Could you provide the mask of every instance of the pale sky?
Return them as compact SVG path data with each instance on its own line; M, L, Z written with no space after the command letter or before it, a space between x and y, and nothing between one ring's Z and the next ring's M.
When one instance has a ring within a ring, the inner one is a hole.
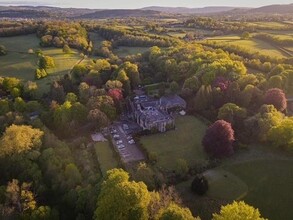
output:
M258 7L266 5L275 4L286 4L293 3L293 0L247 0L243 1L227 0L0 0L0 5L32 5L36 6L43 5L63 7L91 8L100 9L104 9L109 8L113 9L138 8L149 6L158 6L181 7L193 7L193 8L209 6L230 6L253 7Z

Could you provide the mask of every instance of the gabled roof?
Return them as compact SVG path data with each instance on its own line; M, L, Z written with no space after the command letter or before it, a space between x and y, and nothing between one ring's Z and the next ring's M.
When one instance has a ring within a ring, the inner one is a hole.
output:
M186 101L179 96L177 95L167 95L169 96L165 96L161 97L159 102L161 106L167 107L170 106L186 106Z

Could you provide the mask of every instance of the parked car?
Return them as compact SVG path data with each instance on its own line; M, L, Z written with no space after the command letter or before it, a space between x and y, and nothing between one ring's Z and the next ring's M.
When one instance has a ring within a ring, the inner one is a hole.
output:
M111 129L111 134L114 134L118 132L116 131L118 130L114 129L112 131Z
M127 142L130 144L135 144L135 141L132 139Z
M128 135L130 136L127 136L127 139L130 140L132 139L132 136Z
M119 140L115 143L118 145L123 143L123 141L121 140Z
M128 130L129 128L130 127L126 124L123 124L123 128L124 130Z
M116 147L118 147L118 149L122 149L126 147L124 146L126 145L120 144Z
M112 137L116 138L120 138L120 135L116 134Z

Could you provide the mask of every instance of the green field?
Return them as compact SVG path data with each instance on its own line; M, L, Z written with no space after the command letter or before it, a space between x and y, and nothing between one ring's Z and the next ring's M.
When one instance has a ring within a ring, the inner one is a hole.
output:
M263 216L271 220L288 219L293 219L293 211L291 207L293 203L293 198L291 194L293 183L293 160L286 156L275 156L276 152L273 152L261 146L250 146L258 150L252 149L246 152L240 152L233 157L224 161L221 166L203 173L209 183L209 190L205 196L199 197L193 194L190 189L192 178L188 181L178 184L176 187L188 205L195 213L203 215L204 219L209 219L208 214L214 212L213 202L220 203L215 206L218 206L222 203L229 203L235 200L244 200L246 203L258 208ZM203 210L195 210L202 206L207 207L211 206L211 208L203 208Z
M203 150L201 143L202 138L206 130L206 125L198 119L193 116L185 116L176 118L176 129L174 130L163 133L145 136L141 138L141 142L148 152L153 152L157 154L158 158L157 165L167 170L171 170L175 169L176 165L176 159L180 158L185 159L190 166L193 166L205 160L206 156Z
M149 50L149 47L126 47L122 46L118 48L113 50L114 54L115 54L121 57L124 57L130 55L135 55L139 53L141 53L141 54Z
M292 193L293 181L293 160L259 160L233 164L223 166L224 169L239 177L242 181L246 183L249 189L247 194L242 198L245 202L259 208L259 209L263 216L268 218L271 220L288 219L293 219L293 211L292 207L293 201Z
M103 174L104 176L108 170L118 167L118 162L114 155L114 153L110 146L109 142L100 142L95 144L95 150L100 166L100 167Z
M0 44L4 45L8 51L8 54L0 57L0 76L16 77L24 81L35 81L34 75L37 64L38 58L36 55L27 53L28 50L31 49L35 50L40 48L39 45L39 39L34 35L24 35L26 36L21 36L4 38L0 38ZM44 54L53 57L55 62L56 67L48 70L49 76L40 80L36 80L39 88L39 93L40 95L49 90L49 85L56 77L60 77L69 72L76 63L81 59L78 52L74 50L71 54L67 54L63 53L62 49L58 48L41 48Z
M241 39L239 36L235 35L228 35L226 36L222 36L210 38L207 38L207 40L214 41L220 43L225 43L239 46L247 48L251 50L252 51L259 52L263 54L275 57L284 58L288 56L280 50L268 43L261 40L252 38L247 40Z

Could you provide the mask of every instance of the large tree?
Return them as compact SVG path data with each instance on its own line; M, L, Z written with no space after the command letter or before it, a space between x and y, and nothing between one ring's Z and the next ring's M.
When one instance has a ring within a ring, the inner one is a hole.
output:
M208 128L203 138L202 143L206 152L212 157L214 157L218 158L231 155L234 151L233 150L233 146L232 146L234 139L234 131L231 126L231 124L223 120L218 120Z
M22 125L10 125L12 126L8 127L0 140L0 157L13 155L14 154L18 154L24 152L26 152L34 148L41 146L42 142L41 139L44 133L44 132L38 129L35 129L30 126Z
M273 89L268 90L265 95L265 101L264 99L265 104L272 105L278 110L282 112L283 111L287 108L287 102L285 94L282 90L277 88L273 88Z
M189 209L180 207L180 206L174 203L172 203L165 209L161 210L159 214L158 215L157 219L160 220L195 220L198 218L193 217L191 212Z
M144 183L140 182L129 181L129 176L126 172L121 169L114 169L109 171L108 171L106 179L102 186L100 194L98 198L97 207L95 214L95 219L112 220L114 219L125 220L131 219L136 220L148 220L148 207L151 198L146 186Z
M225 206L222 206L219 214L213 214L213 220L250 220L248 219L255 220L265 220L265 219L261 217L259 210L253 207L246 204L242 201L238 202L235 201L231 204L229 204Z

